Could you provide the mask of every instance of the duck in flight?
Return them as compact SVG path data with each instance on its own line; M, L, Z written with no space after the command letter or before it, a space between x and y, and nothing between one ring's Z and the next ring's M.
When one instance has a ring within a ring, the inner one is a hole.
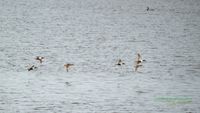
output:
M151 9L147 6L146 10L149 11L154 11L154 9Z
M39 56L38 55L35 59L39 61L41 64L43 61L44 57Z
M37 69L37 67L33 65L26 70L30 71L36 69Z
M137 57L136 58L134 68L135 66L135 71L137 71L140 66L141 68L142 64L141 63L147 60L143 60L141 56L141 54L137 53Z
M68 73L69 70L69 67L74 66L74 64L65 64L64 66Z
M144 61L139 53L137 53L136 63L139 64L145 61L146 61L145 59Z
M120 65L125 65L124 61L123 63L121 59L119 59L117 64L116 65L122 66Z

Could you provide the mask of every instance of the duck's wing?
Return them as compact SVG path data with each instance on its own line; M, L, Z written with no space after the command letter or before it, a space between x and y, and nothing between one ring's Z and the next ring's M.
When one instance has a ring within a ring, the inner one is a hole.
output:
M137 64L139 65L135 65L135 71L137 71L139 67L143 66L141 65Z
M142 60L141 59L141 56L138 52L136 59L135 57L135 62L137 65L138 61Z
M138 52L138 62L141 58L141 56Z

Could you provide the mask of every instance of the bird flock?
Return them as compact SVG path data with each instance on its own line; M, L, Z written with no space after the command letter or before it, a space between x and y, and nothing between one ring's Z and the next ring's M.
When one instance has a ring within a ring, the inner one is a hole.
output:
M137 54L134 64L133 68L136 73L138 71L138 67L139 68L143 66L142 63L143 62L147 60L143 60L140 53L137 53ZM70 67L75 65L73 64L67 63L63 65L65 66L64 67L67 72L68 72ZM38 56L34 59L38 61L39 61L39 62L41 65L44 60L44 57L40 56ZM27 70L29 71L37 69L38 67L34 65L29 65ZM118 60L116 65L121 66L126 64L120 59ZM148 6L146 7L146 11L153 11L156 9L153 9Z
M140 67L143 66L142 63L147 60L143 60L140 53L137 53L137 55L134 62L133 68L136 73ZM45 57L41 56L36 56L35 60L36 60L37 62L38 60L41 65L44 61ZM69 72L69 68L75 65L70 63L69 63L65 63L67 64L64 64L64 67L67 72ZM30 71L37 69L38 67L34 65L29 65L31 66L28 66L27 70ZM126 64L120 59L118 60L116 65L121 66Z

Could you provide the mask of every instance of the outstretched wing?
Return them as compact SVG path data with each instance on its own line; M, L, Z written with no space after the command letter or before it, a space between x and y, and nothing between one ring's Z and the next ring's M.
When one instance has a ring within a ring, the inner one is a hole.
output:
M141 56L138 52L137 56L138 54L138 62L141 58Z

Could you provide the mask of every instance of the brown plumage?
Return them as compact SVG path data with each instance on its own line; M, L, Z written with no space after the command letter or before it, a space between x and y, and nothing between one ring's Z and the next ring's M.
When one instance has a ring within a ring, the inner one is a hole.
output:
M134 66L135 69L133 70L137 71L139 67L143 66L142 65L141 63L144 61L145 61L147 60L142 60L141 56L138 52L137 55Z
M74 64L73 64L65 64L64 66L68 73L69 67L74 66Z
M137 63L135 64L138 64L142 62L141 56L138 52L137 57L135 62Z
M43 61L44 57L39 56L38 55L35 59L39 61L41 64Z

